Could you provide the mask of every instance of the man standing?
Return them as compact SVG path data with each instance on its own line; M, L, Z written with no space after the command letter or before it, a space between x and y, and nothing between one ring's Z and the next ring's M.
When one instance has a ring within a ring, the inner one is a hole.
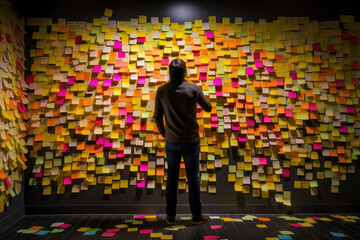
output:
M193 217L191 222L195 225L209 221L209 217L202 214L202 208L200 200L199 161L200 148L199 127L196 119L197 103L207 112L211 112L212 108L211 103L205 98L201 89L195 84L185 81L186 72L187 72L186 64L183 60L176 58L170 63L169 68L170 81L159 87L156 93L154 119L161 134L165 139L166 143L166 154L168 166L166 189L166 210L167 216L165 220L169 225L175 224L179 172L180 166L181 156L183 156L189 188L189 203ZM165 115L166 129L164 126L163 115Z

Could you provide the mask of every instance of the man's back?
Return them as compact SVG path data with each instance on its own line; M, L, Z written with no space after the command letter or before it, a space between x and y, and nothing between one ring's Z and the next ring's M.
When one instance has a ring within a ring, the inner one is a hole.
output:
M199 140L199 127L196 119L197 103L206 111L210 112L212 108L211 104L204 96L201 89L195 84L185 81L180 84L176 84L170 81L159 87L156 94L154 118L161 134L165 137L166 141L173 142L190 142ZM165 115L166 128L164 129L162 117Z

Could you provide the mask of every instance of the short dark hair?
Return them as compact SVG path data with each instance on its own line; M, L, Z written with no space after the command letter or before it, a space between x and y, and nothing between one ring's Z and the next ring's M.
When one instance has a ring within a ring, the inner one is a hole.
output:
M182 59L176 58L172 60L169 66L169 73L171 81L180 82L184 81L184 79L186 75L187 67L186 69L186 64Z

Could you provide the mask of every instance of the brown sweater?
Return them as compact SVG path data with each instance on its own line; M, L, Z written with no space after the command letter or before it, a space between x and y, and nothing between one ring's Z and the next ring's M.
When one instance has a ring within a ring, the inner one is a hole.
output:
M205 97L201 89L195 84L185 81L180 83L176 83L171 80L159 87L158 87L155 99L155 105L154 120L161 134L165 139L166 141L173 142L191 142L199 140L199 127L196 119L197 103L207 112L211 112L212 106L210 102ZM164 127L163 116L165 114L165 120L166 128Z

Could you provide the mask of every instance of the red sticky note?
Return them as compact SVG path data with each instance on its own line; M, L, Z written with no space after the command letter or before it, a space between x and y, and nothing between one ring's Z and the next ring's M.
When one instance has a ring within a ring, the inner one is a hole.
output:
M289 169L282 169L283 178L284 177L290 177L290 174Z

